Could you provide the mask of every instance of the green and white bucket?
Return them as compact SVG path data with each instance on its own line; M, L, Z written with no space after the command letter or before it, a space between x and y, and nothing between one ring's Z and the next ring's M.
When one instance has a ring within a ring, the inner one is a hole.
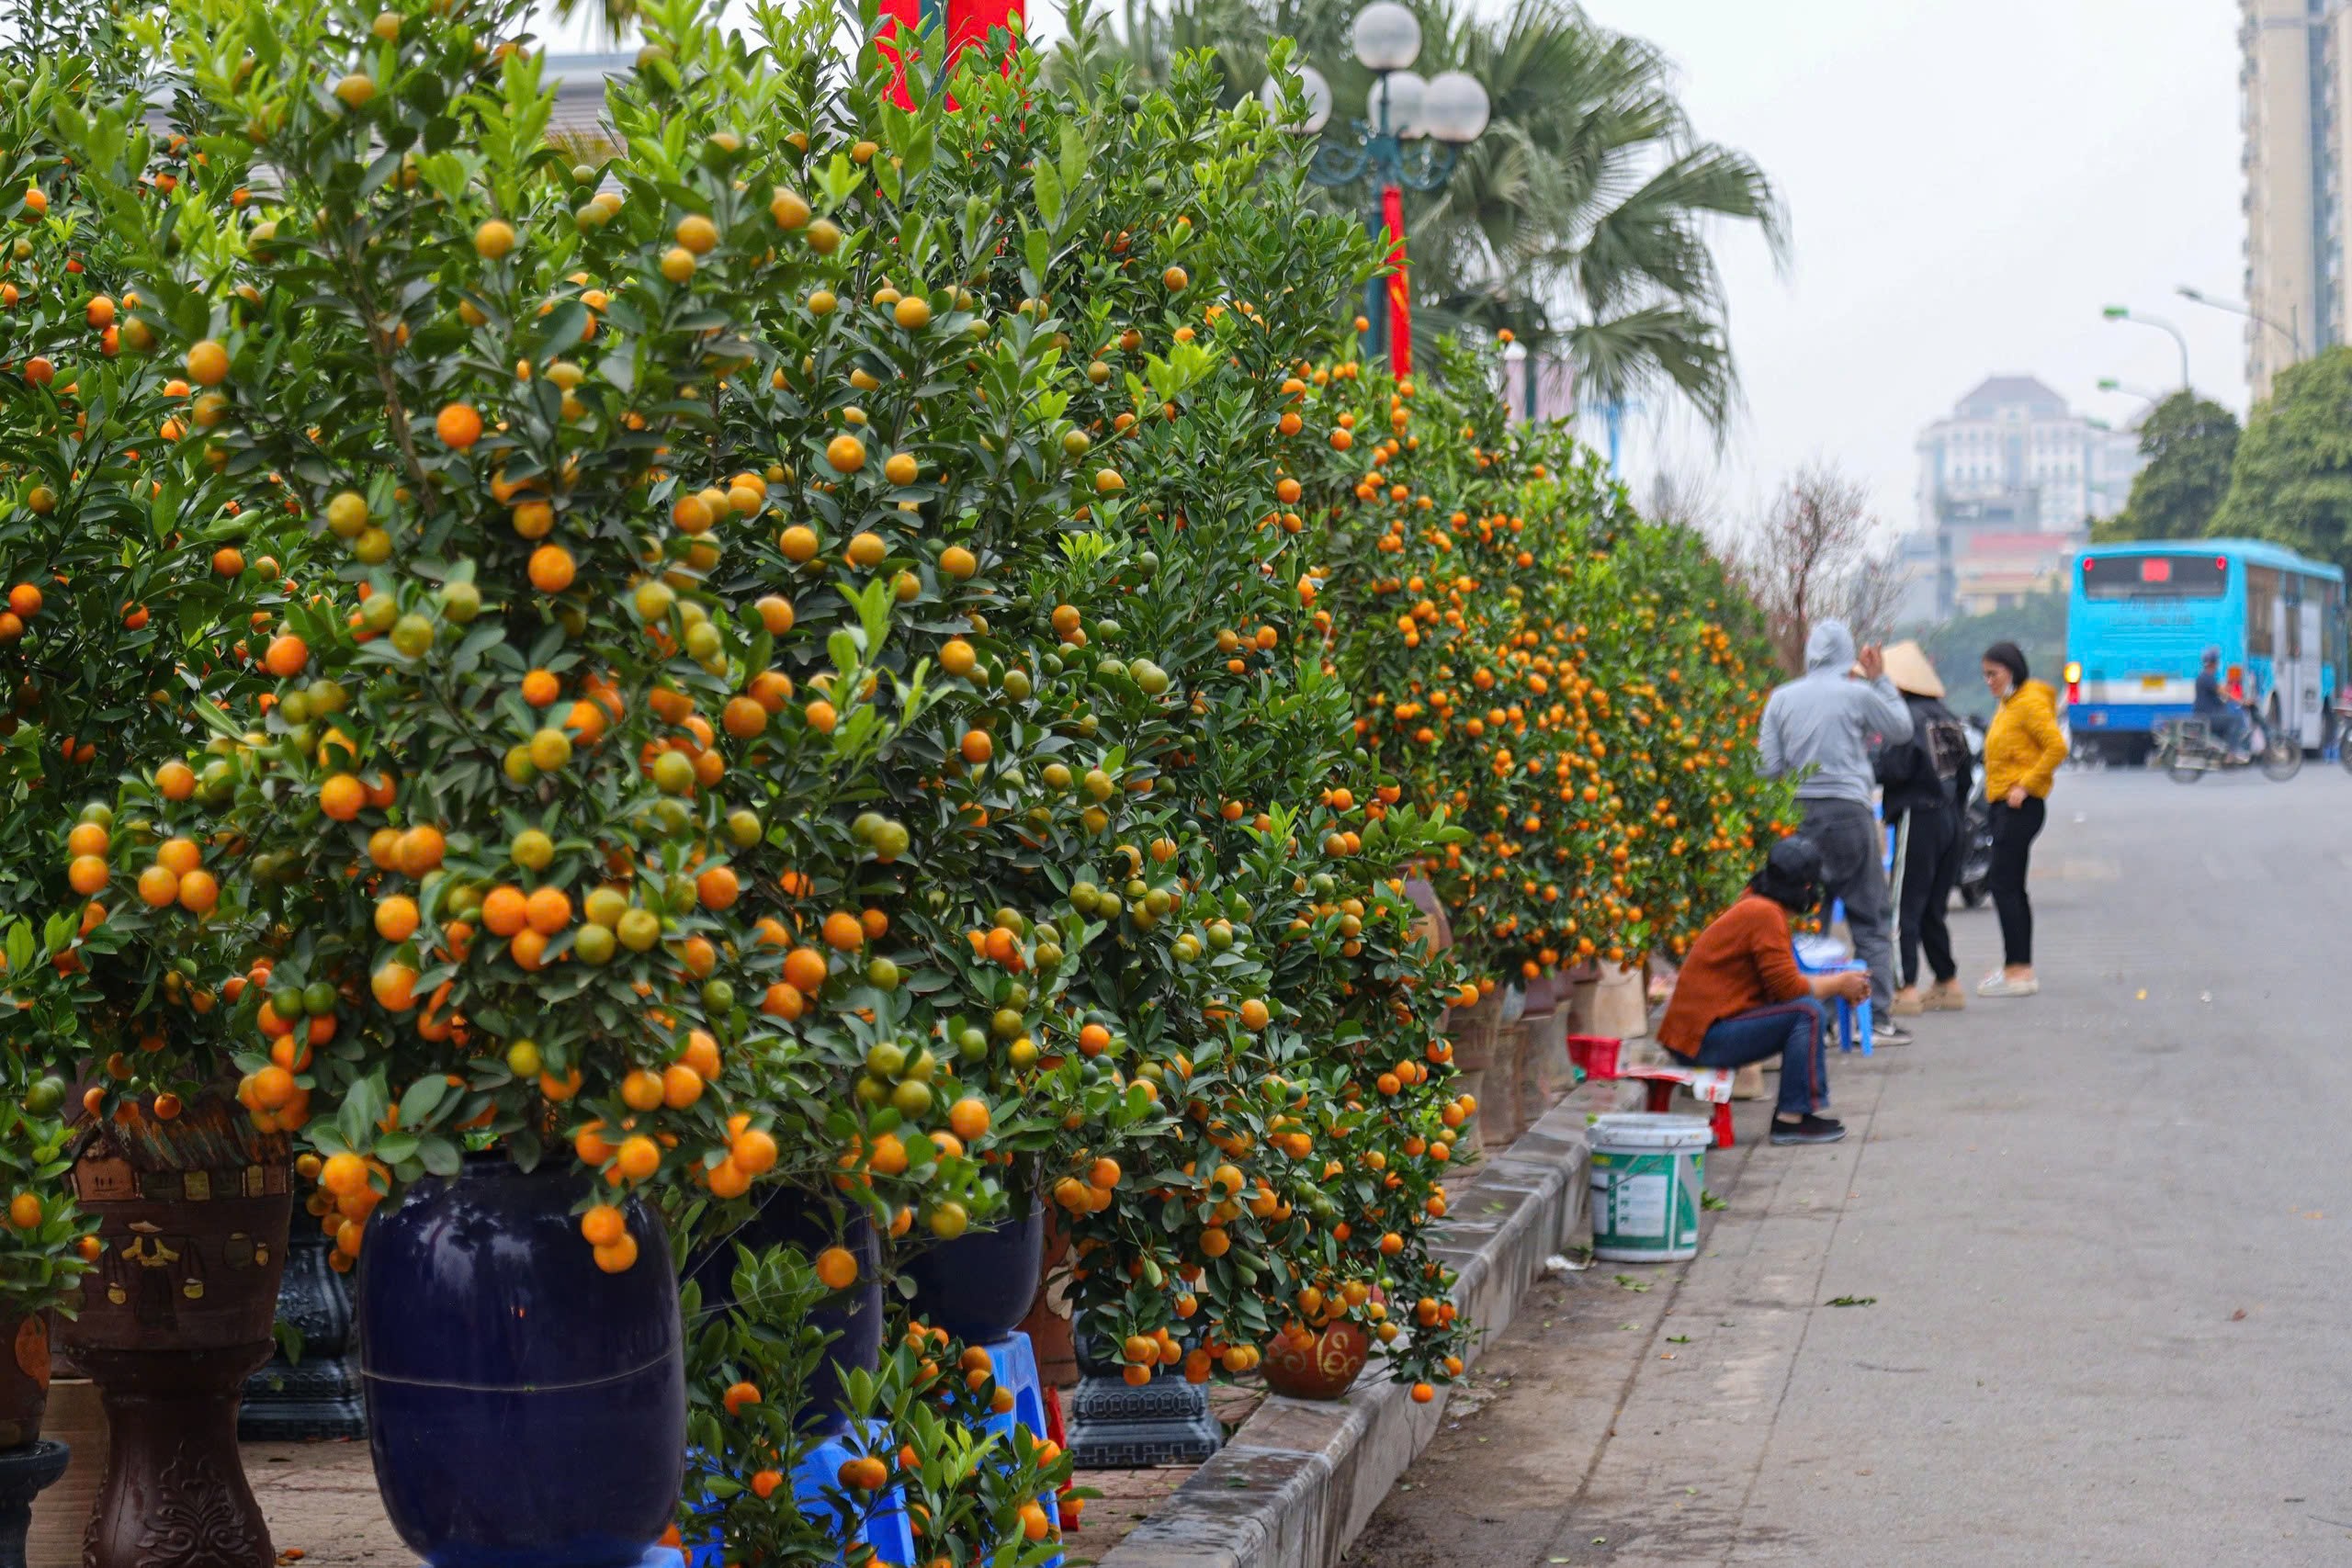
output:
M1669 1261L1694 1258L1698 1247L1704 1152L1713 1139L1710 1122L1696 1117L1642 1113L1600 1115L1590 1127L1590 1211L1596 1259L1622 1262Z

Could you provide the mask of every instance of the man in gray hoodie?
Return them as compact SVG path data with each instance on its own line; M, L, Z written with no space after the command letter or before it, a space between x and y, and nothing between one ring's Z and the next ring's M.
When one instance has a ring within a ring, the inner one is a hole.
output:
M1799 831L1821 852L1823 896L1842 900L1857 957L1869 966L1874 1007L1874 1042L1885 1044L1908 1043L1910 1036L1891 1017L1894 979L1888 886L1884 872L1883 832L1872 810L1872 742L1906 740L1913 730L1908 712L1874 645L1857 652L1851 632L1839 619L1815 622L1807 639L1805 674L1775 688L1764 710L1759 735L1760 769L1768 776L1795 774L1803 819Z

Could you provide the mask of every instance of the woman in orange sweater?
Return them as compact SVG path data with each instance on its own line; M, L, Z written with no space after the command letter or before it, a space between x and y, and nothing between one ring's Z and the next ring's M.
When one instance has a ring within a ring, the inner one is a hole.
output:
M1796 966L1789 917L1816 905L1823 857L1805 838L1789 838L1776 843L1745 895L1701 932L1685 960L1659 1032L1659 1041L1671 1054L1694 1066L1734 1068L1780 1054L1782 1059L1780 1096L1770 1137L1774 1144L1827 1144L1843 1138L1843 1123L1818 1114L1827 1104L1825 1050L1826 1022L1821 998L1838 997L1857 1002L1870 996L1870 976L1860 971L1807 976Z

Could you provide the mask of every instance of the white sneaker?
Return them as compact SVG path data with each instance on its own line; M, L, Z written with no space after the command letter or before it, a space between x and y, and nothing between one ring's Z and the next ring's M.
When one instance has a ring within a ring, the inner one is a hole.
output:
M2035 995L2039 989L2038 978L2011 979L2006 974L1996 973L1988 976L1976 987L1976 995L1987 998L2018 998Z

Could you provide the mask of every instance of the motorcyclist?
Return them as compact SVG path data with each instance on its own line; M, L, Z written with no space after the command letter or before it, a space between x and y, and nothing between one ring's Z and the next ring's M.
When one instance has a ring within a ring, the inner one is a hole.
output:
M2233 755L2243 760L2250 754L2250 721L2243 706L2224 694L2219 676L2221 652L2217 647L2209 647L2202 652L2200 671L2196 678L2192 714L2205 723L2216 740L2226 746Z

